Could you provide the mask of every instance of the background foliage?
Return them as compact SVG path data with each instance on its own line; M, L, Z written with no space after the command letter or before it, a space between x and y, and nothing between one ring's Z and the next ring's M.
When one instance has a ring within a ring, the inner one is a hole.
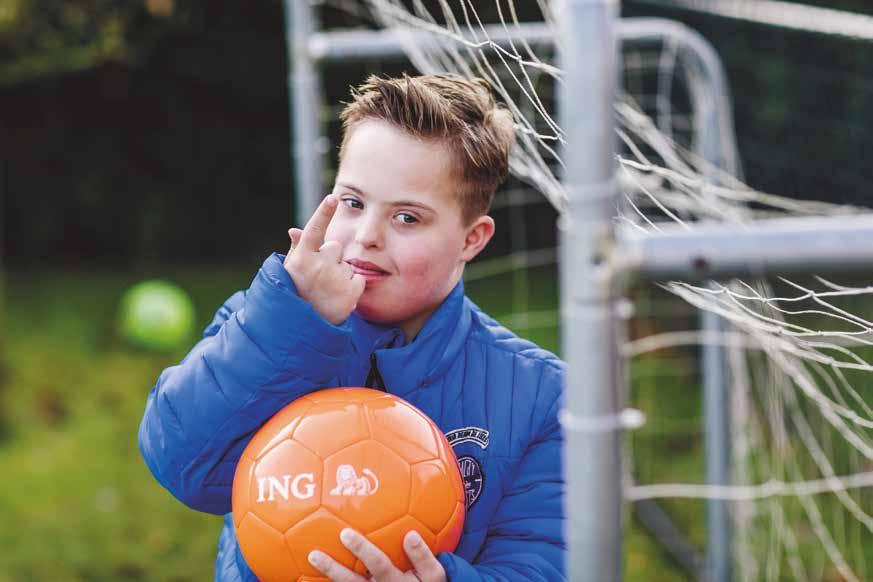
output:
M0 14L0 92L0 134L3 138L4 241L9 265L16 266L52 256L53 261L135 265L157 261L218 263L247 257L283 243L291 217L285 45L281 2L117 2L108 0L67 2L3 0Z

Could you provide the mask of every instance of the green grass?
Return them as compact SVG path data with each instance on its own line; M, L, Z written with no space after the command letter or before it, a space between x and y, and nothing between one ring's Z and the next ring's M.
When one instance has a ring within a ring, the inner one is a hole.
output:
M6 274L5 365L0 381L0 458L4 476L0 485L0 581L211 580L220 518L196 512L176 501L154 481L137 451L136 434L147 394L163 368L177 362L185 353L155 354L128 348L114 334L114 320L121 292L140 277L116 273L28 272ZM248 285L258 265L236 269L179 271L162 275L182 285L193 296L202 328L226 295ZM668 582L686 579L633 520L627 521L626 579ZM509 313L512 304L505 291L508 281L499 277L467 286L477 303L495 314ZM544 269L529 281L535 298L528 309L554 309L557 295L554 273ZM660 469L678 479L699 472L698 447L683 447ZM684 504L676 507L682 523L700 540L701 509ZM533 329L532 338L551 350L559 349L556 328ZM675 415L699 414L693 399L686 398ZM649 404L665 411L671 404L658 398L652 386ZM638 374L664 375L657 362ZM683 384L672 387L679 394Z
M178 361L182 354L157 355L130 350L114 334L114 317L120 294L134 279L130 276L111 274L33 273L7 275L5 373L0 395L5 422L0 443L0 461L5 477L0 485L0 545L0 580L200 580L210 578L220 519L190 510L171 498L151 477L137 450L136 433L147 394L162 369ZM179 280L196 296L201 324L212 317L206 303L216 304L232 289L247 283L246 277L224 273Z

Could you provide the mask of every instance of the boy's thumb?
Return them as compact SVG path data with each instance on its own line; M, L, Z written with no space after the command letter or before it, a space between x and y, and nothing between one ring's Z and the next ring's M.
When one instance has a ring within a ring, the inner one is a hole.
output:
M355 298L355 303L360 298L364 291L366 286L366 280L364 276L359 274L354 274L351 279L353 291Z
M291 248L293 249L299 242L302 235L303 230L296 228L292 228L288 230L289 237L291 241Z

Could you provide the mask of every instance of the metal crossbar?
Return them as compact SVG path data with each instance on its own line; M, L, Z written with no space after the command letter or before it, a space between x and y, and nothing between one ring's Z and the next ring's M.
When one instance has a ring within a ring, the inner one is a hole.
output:
M629 271L639 276L654 280L677 279L698 281L731 277L762 277L775 273L783 274L858 271L869 270L873 264L873 215L822 218L806 217L760 220L741 228L719 224L697 226L692 232L670 224L655 236L641 236L635 232L621 231L617 261L623 262Z

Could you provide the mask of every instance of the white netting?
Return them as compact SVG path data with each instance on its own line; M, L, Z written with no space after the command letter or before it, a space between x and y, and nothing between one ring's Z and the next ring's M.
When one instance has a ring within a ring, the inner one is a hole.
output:
M693 484L640 483L627 490L627 499L672 498L728 498L733 516L737 577L744 580L821 579L838 575L847 581L870 578L866 555L873 555L873 399L870 387L873 338L871 287L839 285L822 277L792 281L737 281L700 285L672 282L660 286L692 308L718 314L730 324L725 333L681 329L638 337L627 343L625 352L637 362L651 362L651 355L707 344L723 345L730 366L732 430L733 485L716 487ZM670 222L692 230L702 221L743 225L763 217L855 214L859 209L821 202L805 202L756 191L740 182L731 133L719 135L721 158L710 163L701 157L699 103L704 81L688 63L684 46L667 41L623 48L623 89L615 105L620 151L618 167L622 200L616 210L617 227L653 232ZM517 4L509 0L474 1L368 0L360 3L324 2L367 15L379 26L399 32L411 63L422 73L448 72L487 78L515 118L519 139L510 161L514 177L535 188L560 213L566 197L558 177L563 133L556 120L555 85L563 75L554 62L554 47L511 40L520 20ZM542 199L516 186L496 200L496 207L509 207L510 228L518 238L507 255L472 266L467 281L509 272L513 274L512 313L500 319L520 331L558 325L555 307L540 309L533 299L531 269L555 262L555 249L547 245L531 250L526 239L533 235L524 207ZM546 0L525 3L526 20L537 19L557 35L554 12ZM628 461L638 481L637 458Z

